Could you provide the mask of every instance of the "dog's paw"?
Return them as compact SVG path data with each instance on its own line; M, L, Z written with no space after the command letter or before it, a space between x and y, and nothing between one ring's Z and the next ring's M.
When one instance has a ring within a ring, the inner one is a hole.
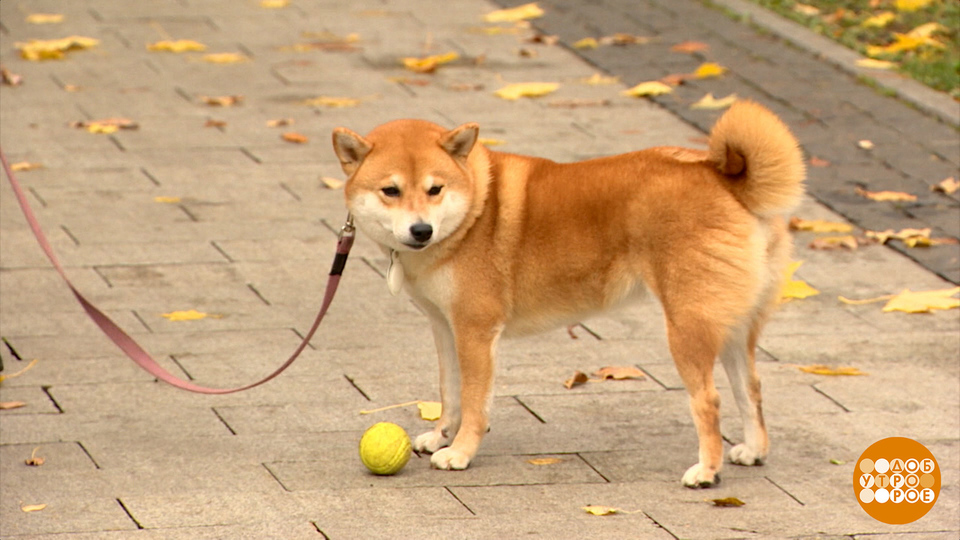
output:
M439 450L432 455L431 460L431 464L433 468L444 470L461 470L465 469L469 466L471 459L467 454L453 448L448 447Z
M450 444L451 439L445 435L443 430L437 429L423 433L415 438L413 446L415 450L419 452L434 453Z
M746 443L742 443L732 447L728 454L728 458L731 463L747 466L762 465L763 463L763 457L759 453L752 449Z
M682 478L682 484L687 487L695 489L712 487L720 482L720 478L718 472L707 470L698 463L688 469Z

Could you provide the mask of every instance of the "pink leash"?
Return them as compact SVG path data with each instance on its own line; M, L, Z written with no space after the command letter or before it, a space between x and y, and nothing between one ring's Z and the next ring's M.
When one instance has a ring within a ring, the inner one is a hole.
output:
M334 297L350 250L353 244L355 233L352 216L349 216L339 235L335 258L329 276L321 308L311 328L290 357L277 369L262 380L238 388L222 389L203 387L177 377L165 370L137 343L104 313L86 299L73 285L56 257L2 151L0 149L0 161L31 229L42 249L57 271L88 315L110 340L115 344L135 363L158 379L176 387L193 392L205 394L229 394L253 388L272 380L288 368L307 346L320 325Z

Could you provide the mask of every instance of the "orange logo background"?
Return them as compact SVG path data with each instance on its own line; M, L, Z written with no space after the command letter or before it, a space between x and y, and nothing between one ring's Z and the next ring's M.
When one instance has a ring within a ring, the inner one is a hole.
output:
M941 484L941 476L938 464L932 453L922 444L909 438L892 437L878 441L866 449L857 462L853 472L853 487L855 496L862 508L873 518L888 524L906 524L920 519L933 507L939 495Z

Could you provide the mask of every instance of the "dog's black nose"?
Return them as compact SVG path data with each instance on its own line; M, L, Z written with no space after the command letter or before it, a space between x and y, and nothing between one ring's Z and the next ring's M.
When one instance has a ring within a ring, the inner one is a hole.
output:
M416 223L410 227L410 233L415 240L419 242L427 242L432 236L433 230L431 225L426 223Z

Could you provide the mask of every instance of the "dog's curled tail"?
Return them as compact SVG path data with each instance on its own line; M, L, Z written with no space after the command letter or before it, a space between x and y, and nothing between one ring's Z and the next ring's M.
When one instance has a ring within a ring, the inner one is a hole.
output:
M764 107L752 101L738 101L717 121L709 136L709 158L729 180L729 187L734 196L749 210L755 214L765 216L787 213L799 203L804 190L805 168L798 143L786 125L774 114Z

